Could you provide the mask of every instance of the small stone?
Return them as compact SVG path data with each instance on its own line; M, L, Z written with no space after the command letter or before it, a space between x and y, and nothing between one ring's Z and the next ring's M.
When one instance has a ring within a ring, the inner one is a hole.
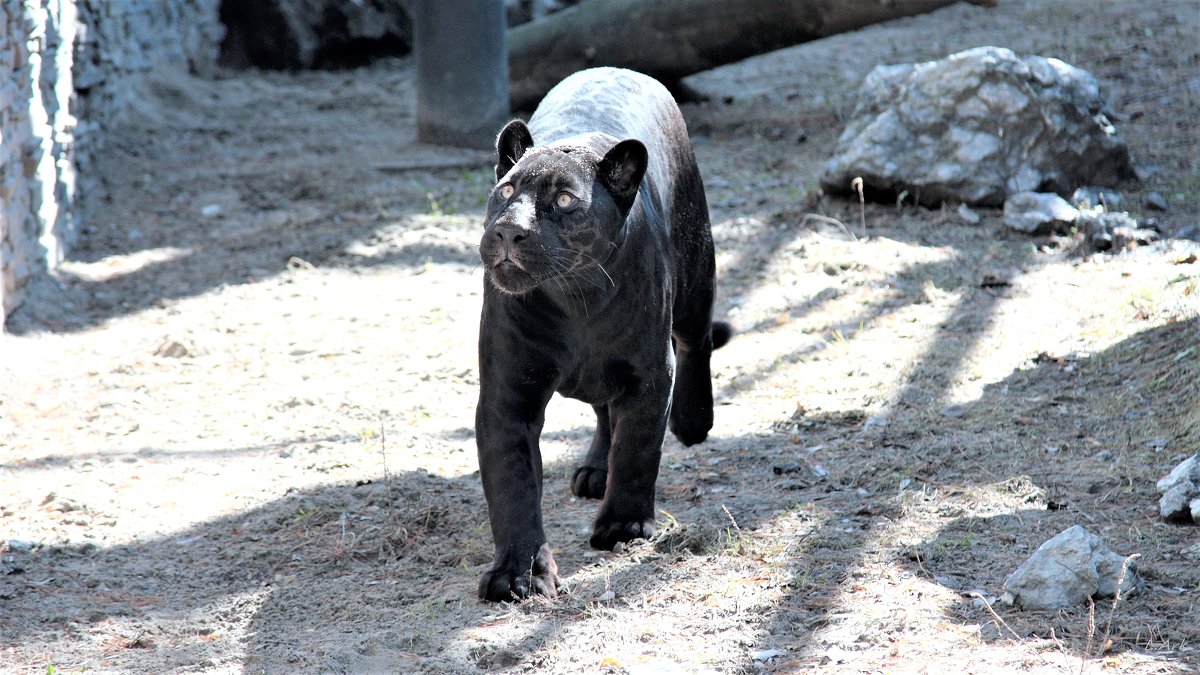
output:
M10 539L7 543L7 548L11 551L21 553L25 553L29 552L35 548L40 547L41 543L36 541L19 539Z
M865 428L879 428L886 427L888 423L887 417L875 416L871 416L866 419L863 426Z
M214 218L221 214L223 208L218 204L209 204L201 208L200 212L203 217L208 218Z
M1105 212L1093 209L1081 212L1075 222L1081 232L1083 232L1089 243L1097 250L1121 249L1131 241L1136 241L1139 234L1137 223L1127 212Z
M1183 520L1193 515L1191 504L1198 492L1198 486L1190 480L1184 480L1175 484L1164 492L1159 501L1159 509L1161 517L1167 520Z
M601 602L607 602L611 601L615 599L615 593L611 590L607 590L598 596L597 600Z
M756 650L751 652L750 655L753 661L764 662L770 661L771 659L786 653L786 651L781 649L764 649L762 650Z
M1011 229L1031 235L1043 235L1066 228L1079 217L1081 212L1057 194L1030 192L1015 193L1004 202L1004 224Z
M978 286L982 288L999 288L1012 286L1013 280L1020 276L1020 270L1013 268L997 268L983 271L980 275L978 282Z
M1200 522L1196 517L1196 510L1194 503L1200 496L1200 452L1197 452L1174 467L1168 475L1157 481L1156 488L1162 495L1159 504L1161 517L1169 520L1184 519L1190 515L1194 521Z
M961 591L960 594L965 598L969 598L973 607L982 609L991 605L997 601L997 598L988 594L986 590L981 588L974 588Z
M1169 210L1169 202L1163 195L1158 192L1149 192L1144 199L1144 204L1147 209L1157 211L1165 211Z
M1128 248L1134 245L1141 246L1151 244L1159 240L1160 237L1158 232L1152 229L1146 228L1138 228L1132 229L1120 228L1114 231L1114 246L1120 249Z
M975 211L971 209L966 203L959 205L956 211L960 219L962 219L966 224L973 225L977 225L981 220L981 216Z
M1027 610L1056 610L1074 606L1095 595L1113 597L1119 590L1122 595L1132 594L1140 588L1141 582L1136 573L1136 559L1114 553L1098 537L1076 524L1042 544L1033 555L1008 577L1004 585L1005 591L1001 599L1007 604L1016 604Z
M771 468L775 475L780 475L800 473L804 471L806 465L796 462L779 463Z
M168 340L160 344L153 354L156 356L167 358L182 358L190 355L190 350L183 344L177 341L172 340Z
M1072 194L1070 203L1081 210L1085 210L1099 207L1102 211L1113 211L1118 208L1122 200L1121 194L1111 189L1100 187L1089 186L1077 188Z

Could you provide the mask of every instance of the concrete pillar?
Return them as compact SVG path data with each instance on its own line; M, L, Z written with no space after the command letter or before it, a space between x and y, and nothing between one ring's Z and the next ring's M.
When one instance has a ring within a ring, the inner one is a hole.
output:
M508 76L505 13L502 0L416 0L414 8L415 55L417 67L417 109L418 139L423 142L490 149L499 130L509 117Z

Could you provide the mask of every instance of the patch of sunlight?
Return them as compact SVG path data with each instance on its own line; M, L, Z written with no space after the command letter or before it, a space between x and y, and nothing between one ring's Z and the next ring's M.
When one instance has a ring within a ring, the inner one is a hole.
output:
M854 241L805 232L749 262L730 255L720 255L725 274L734 277L753 275L747 282L748 290L729 299L729 317L740 325L777 327L811 315L830 326L858 325L871 316L886 314L890 307L929 301L928 294L921 289L930 280L939 287L948 285L941 278L945 268L953 267L954 249L913 245L881 237ZM862 302L864 291L871 296L866 304Z
M880 237L856 242L812 235L799 238L769 259L748 291L731 299L728 315L738 330L737 349L730 352L742 362L731 364L724 352L716 359L718 379L735 383L738 389L759 388L778 394L783 386L809 407L845 407L847 397L860 399L868 406L893 398L909 378L912 365L929 349L942 325L963 298L955 254L952 248L919 246Z
M645 562L616 558L578 571L569 579L578 619L561 630L559 642L577 647L558 656L571 660L582 671L606 668L670 672L722 672L728 668L729 655L758 638L754 622L780 600L784 592L764 579L747 578L738 566L700 567L696 560L677 564L672 574L656 580L627 589L627 577L644 575ZM607 636L603 641L595 640L596 635Z
M1092 354L1106 349L1136 333L1163 322L1189 318L1200 313L1200 295L1189 291L1189 280L1179 274L1179 265L1123 261L1110 261L1104 264L1053 263L1032 270L1014 280L1012 290L995 302L987 325L962 357L960 368L947 389L944 404L966 404L981 398L986 387L1002 381L1042 352L1054 356Z
M344 253L356 257L369 259L406 258L426 258L429 263L458 261L473 264L477 256L476 250L482 230L482 217L478 214L459 214L437 213L408 216L386 223L364 237L350 242L343 249Z
M942 327L955 311L957 295L946 298L895 308L859 325L856 331L847 339L835 342L838 351L821 365L833 377L841 376L843 380L858 379L864 382L857 387L879 403L893 400L910 385L914 376L914 368L941 338Z
M60 268L88 282L106 282L135 273L154 265L159 265L182 259L193 254L194 250L190 248L163 247L143 250L123 255L108 256L94 262L65 261Z

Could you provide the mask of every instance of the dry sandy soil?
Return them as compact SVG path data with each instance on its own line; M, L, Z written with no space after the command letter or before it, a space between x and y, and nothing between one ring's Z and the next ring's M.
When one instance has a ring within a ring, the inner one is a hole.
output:
M55 279L41 280L0 341L0 668L4 672L899 672L1198 672L1200 664L1200 529L1158 519L1154 482L1200 445L1200 268L1193 253L1200 220L1200 15L1193 0L1003 2L992 11L966 5L771 54L690 79L712 102L685 106L709 188L722 282L719 310L741 333L714 357L718 423L709 442L688 449L668 439L659 483L660 535L612 554L586 547L594 505L570 497L568 479L590 436L590 410L572 401L553 401L544 438L547 527L568 591L556 599L483 605L474 594L491 549L474 453L475 344L482 275L475 252L490 169L482 156L414 146L411 64L396 61L357 71L284 75L232 73L214 82L162 77L95 167L108 190L89 199L81 246ZM1134 215L1157 218L1163 243L1098 255L1075 236L1031 238L1006 231L996 210L969 226L955 211L859 203L817 195L815 176L830 153L859 80L876 63L924 60L986 43L1062 58L1097 74L1146 179L1123 190ZM994 602L1007 575L1045 539L1078 522L1119 552L1139 555L1143 593L1059 612L1029 612ZM1151 189L1172 201L1164 214L1140 208ZM442 159L446 168L412 169Z

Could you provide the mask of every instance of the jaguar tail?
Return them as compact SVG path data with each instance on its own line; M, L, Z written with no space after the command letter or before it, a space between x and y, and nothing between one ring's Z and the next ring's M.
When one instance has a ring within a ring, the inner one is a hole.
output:
M716 321L712 323L711 332L713 347L714 350L723 346L731 339L735 332L731 324L721 321Z

